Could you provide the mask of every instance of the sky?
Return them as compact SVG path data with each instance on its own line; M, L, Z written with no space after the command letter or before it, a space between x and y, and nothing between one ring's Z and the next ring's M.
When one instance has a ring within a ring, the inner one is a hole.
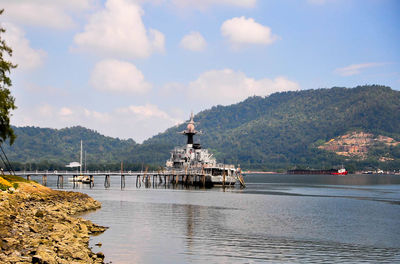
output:
M12 112L12 125L61 128L79 125L95 130L105 135L123 139L132 138L139 143L189 118L191 112L197 113L216 105L231 105L253 95L266 96L276 92L334 87L354 87L358 85L373 84L386 85L400 91L400 1L392 0L163 0L0 0L0 7L5 9L0 21L6 32L0 35L14 51L10 60L19 66L10 73L13 83L11 88L18 109Z

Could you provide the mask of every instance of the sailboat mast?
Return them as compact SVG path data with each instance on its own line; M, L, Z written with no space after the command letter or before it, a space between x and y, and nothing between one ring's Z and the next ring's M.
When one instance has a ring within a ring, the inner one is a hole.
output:
M80 156L80 174L82 174L82 156L83 146L82 141L81 139L81 143Z
M86 151L85 149L84 162L84 171L86 174L87 170L86 163L87 165L86 160L86 153L87 155Z

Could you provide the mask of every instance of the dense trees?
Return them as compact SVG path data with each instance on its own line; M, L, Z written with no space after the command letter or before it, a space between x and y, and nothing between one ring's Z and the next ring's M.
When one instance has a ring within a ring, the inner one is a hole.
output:
M400 168L400 146L392 147L378 146L370 151L370 156L365 160L350 159L316 148L321 144L333 138L355 130L388 136L400 141L400 92L383 86L370 85L353 88L339 88L308 90L293 92L276 93L268 97L251 97L240 103L228 106L217 106L201 112L195 116L196 128L204 133L195 137L195 141L202 143L203 147L208 148L220 162L239 164L244 168L273 170L293 168L329 168L343 164L349 169L376 167L387 169ZM46 161L63 165L79 158L79 141L83 139L88 163L102 167L97 164L108 164L117 168L120 161L138 167L143 163L152 164L156 167L164 164L174 146L185 144L185 138L177 132L184 130L187 125L183 124L177 127L173 127L147 140L142 144L137 144L132 140L122 140L105 137L94 131L79 127L57 130L28 127L14 128L19 140L7 150L12 160L31 164L38 164ZM383 162L379 161L379 156L383 153L395 160Z
M195 120L199 122L198 129L203 130L204 134L199 137L204 146L210 148L219 160L234 163L239 163L248 168L265 169L291 168L295 166L318 168L337 166L343 164L359 168L366 166L367 162L348 159L316 148L320 143L350 131L359 130L393 137L398 140L400 136L400 92L384 86L371 85L357 87L352 89L335 87L330 89L322 89L291 92L277 93L265 98L259 97L251 97L240 103L229 106L217 106L196 115ZM175 145L185 142L177 132L183 130L183 126L169 129L164 133L146 141L141 147L143 153L149 148L160 146L159 151L164 153L164 160L168 155L168 150L161 146L169 143L169 149ZM396 157L394 162L374 162L375 166L400 168L400 156L396 155L395 149L391 149L391 156ZM371 160L377 160L378 156L377 151L371 151ZM163 159L156 160L152 160L161 162Z
M14 132L10 125L10 111L15 109L14 98L11 94L9 87L12 85L11 80L8 75L11 69L17 67L9 61L7 61L5 57L6 55L11 56L12 54L12 50L5 42L1 34L5 32L4 28L0 26L0 144L9 138L11 144L14 142L15 136ZM0 16L4 10L0 10Z

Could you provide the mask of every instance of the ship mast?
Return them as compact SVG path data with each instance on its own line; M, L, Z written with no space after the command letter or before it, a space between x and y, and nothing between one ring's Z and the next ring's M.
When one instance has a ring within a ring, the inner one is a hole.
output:
M181 133L187 136L187 142L188 146L189 144L193 145L193 136L198 133L200 132L198 131L196 131L195 128L194 123L195 125L194 119L193 121L194 116L193 115L193 111L191 114L190 120L187 126L187 129L182 132Z

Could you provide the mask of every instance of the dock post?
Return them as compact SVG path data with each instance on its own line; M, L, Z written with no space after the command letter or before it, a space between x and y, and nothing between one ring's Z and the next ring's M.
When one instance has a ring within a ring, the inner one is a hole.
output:
M47 186L47 175L43 175L42 178L42 185Z
M121 175L121 189L125 188L125 175Z
M140 176L138 173L136 180L136 186L137 188L140 187Z
M58 175L57 182L57 187L59 188L63 188L63 175Z
M106 174L105 177L104 187L107 188L111 187L110 186L110 175Z

